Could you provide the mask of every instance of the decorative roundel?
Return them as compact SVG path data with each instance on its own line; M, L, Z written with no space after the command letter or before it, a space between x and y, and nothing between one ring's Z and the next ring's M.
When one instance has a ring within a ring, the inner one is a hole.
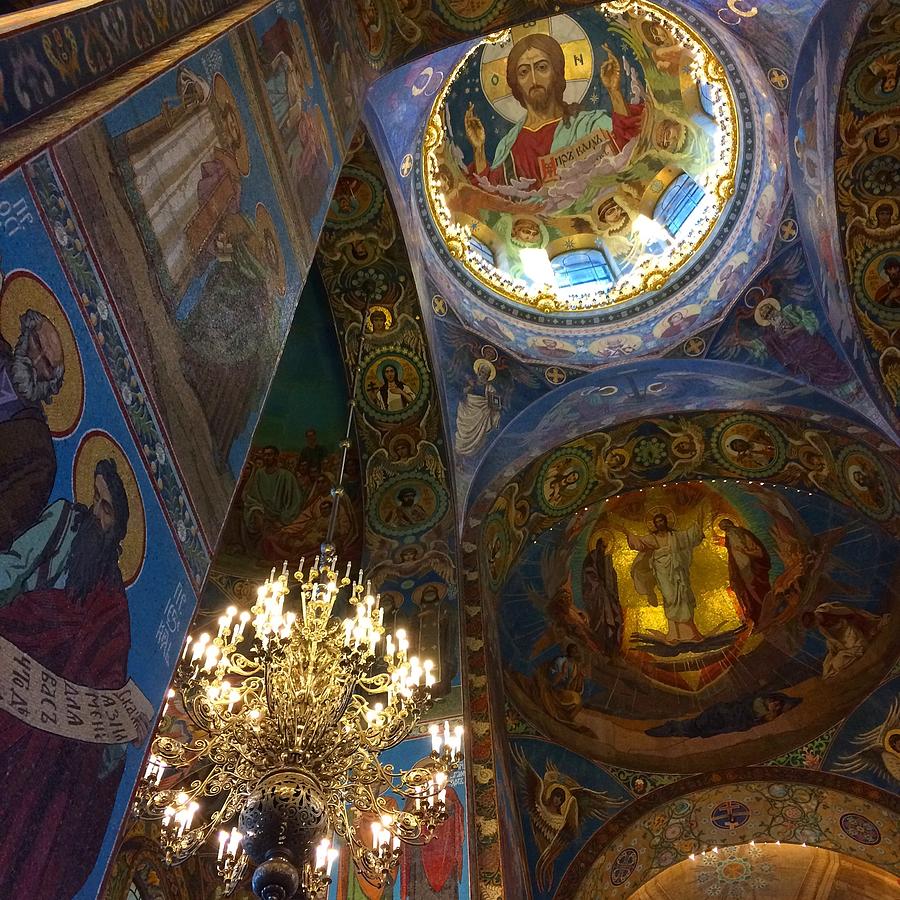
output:
M893 511L893 502L890 480L882 464L871 451L860 445L851 445L842 451L838 460L838 467L844 490L858 509L872 518L882 521L889 519Z
M896 61L892 59L880 48L875 50L857 64L850 74L847 83L853 105L869 112L874 112L897 105L897 84Z
M736 67L715 33L694 16L680 17L651 0L599 4L521 24L490 35L471 48L438 90L425 133L415 191L427 233L445 264L469 286L475 296L520 317L549 316L560 326L621 320L625 303L631 316L646 311L682 290L697 271L711 262L737 221L751 189L755 139L751 104ZM438 14L461 30L484 31L508 0L435 0ZM519 60L543 57L549 85L528 88ZM542 123L538 129L523 129L525 121Z
M780 223L779 230L779 236L782 242L787 243L791 243L799 236L799 227L795 219L791 218L786 218Z
M327 219L327 227L341 231L358 228L371 222L381 211L384 201L384 189L382 183L371 173L359 167L348 165L342 169L341 175L336 184Z
M538 503L542 510L549 515L564 515L575 510L584 501L594 484L592 455L585 450L578 448L561 448L549 456L542 466L538 478Z
M877 826L865 816L855 813L848 813L841 816L840 823L841 829L853 840L865 845L872 846L879 844L881 840L881 833Z
M497 590L501 585L508 566L511 548L510 536L505 518L502 514L490 517L485 524L483 534L483 545L486 551L488 583L490 589Z
M790 83L789 77L783 69L778 67L773 67L768 70L767 76L769 83L779 91L783 91L787 89Z
M434 294L431 301L432 308L436 316L442 318L446 316L448 311L448 305L446 300L438 294Z
M625 883L629 879L636 869L639 857L638 852L635 848L630 847L621 851L613 862L610 871L610 881L615 886L619 886Z
M374 68L379 69L383 67L387 59L390 47L392 26L391 19L386 7L385 0L366 0L365 4L358 1L355 5L361 33L365 37L361 47Z
M896 274L895 269L900 269L900 246L886 249L882 246L873 249L861 260L855 275L856 294L865 313L878 324L886 327L892 330L900 326L900 306L895 305L900 299L900 289L894 281ZM896 161L894 161L893 171L896 172Z
M413 155L408 152L403 158L401 163L400 170L401 176L405 178L408 177L412 170L414 162Z
M712 824L718 828L731 831L744 825L750 820L750 811L746 804L739 801L727 800L717 805L713 810L710 817Z
M369 513L370 524L375 531L387 537L401 537L422 533L433 527L444 515L448 507L448 497L442 485L426 471L401 474L388 479L375 492Z
M766 477L780 470L784 464L786 456L786 447L782 436L765 419L749 414L738 414L727 418L720 423L713 432L712 449L718 460L734 472L749 477Z
M453 27L461 31L474 34L482 31L497 19L507 5L508 0L469 0L465 3L461 3L456 0L436 0L435 9L440 18Z
M359 390L359 400L367 415L378 421L392 423L408 420L421 412L430 394L430 378L424 361L406 348L394 345L369 353L362 365L363 376Z
M683 343L683 351L686 356L695 358L702 356L706 349L706 343L705 339L699 336L693 336Z
M545 371L545 378L550 385L558 386L562 384L566 381L567 377L565 370L557 366L550 366Z

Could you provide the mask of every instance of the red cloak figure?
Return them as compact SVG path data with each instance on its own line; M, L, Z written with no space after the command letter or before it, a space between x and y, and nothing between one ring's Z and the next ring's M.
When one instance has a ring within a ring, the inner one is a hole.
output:
M446 790L446 801L449 818L437 828L433 840L423 846L404 845L401 861L401 897L405 900L456 900L459 895L459 884L462 878L463 845L464 835L463 807L454 789L450 786Z
M124 754L109 753L112 747L70 739L35 728L0 710L0 777L5 797L0 859L0 898L24 897L67 900L77 893L95 866L126 762ZM24 593L0 611L0 634L29 656L66 680L101 689L118 689L127 681L127 662L130 645L130 624L125 591L120 578L117 583L102 580L80 601L65 589L52 588Z

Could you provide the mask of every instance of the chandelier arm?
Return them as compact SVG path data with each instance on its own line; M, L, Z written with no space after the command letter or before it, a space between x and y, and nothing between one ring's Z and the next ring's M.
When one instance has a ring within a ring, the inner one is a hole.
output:
M263 671L263 667L259 663L255 663L244 655L233 651L237 644L231 644L224 648L225 652L232 650L227 656L228 662L227 666L230 673L238 675L242 677L253 677Z
M212 684L208 679L204 679L198 687L188 692L182 689L182 696L185 701L190 701L183 704L186 712L191 721L197 729L207 734L216 734L218 724L215 705L209 699L208 692Z

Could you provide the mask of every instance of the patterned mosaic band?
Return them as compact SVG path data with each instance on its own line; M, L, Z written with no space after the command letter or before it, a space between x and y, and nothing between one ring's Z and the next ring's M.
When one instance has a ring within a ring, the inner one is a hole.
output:
M111 0L105 3L41 22L0 37L0 134L65 101L202 24L238 5L240 0Z
M81 306L94 340L114 384L118 384L117 399L134 436L194 586L199 588L209 564L209 549L200 530L196 514L182 481L160 424L157 411L152 406L116 313L90 254L80 222L71 205L48 154L43 154L27 166L26 175L49 232L56 237L59 257Z

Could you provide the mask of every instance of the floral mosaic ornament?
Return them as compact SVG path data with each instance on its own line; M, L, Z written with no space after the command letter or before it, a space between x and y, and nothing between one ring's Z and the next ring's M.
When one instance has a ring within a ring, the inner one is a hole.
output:
M623 884L629 879L634 872L637 866L639 857L638 852L635 848L630 847L624 849L618 854L611 867L609 876L611 883L615 886Z
M735 847L724 848L716 852L708 852L701 855L699 859L700 864L696 876L696 885L701 896L714 897L720 900L737 900L748 895L752 896L757 890L765 890L771 883L772 864L762 859L762 848L753 846L739 848Z
M840 820L841 829L854 840L862 844L873 846L881 843L881 833L876 824L865 816L855 813L849 813L842 816Z

